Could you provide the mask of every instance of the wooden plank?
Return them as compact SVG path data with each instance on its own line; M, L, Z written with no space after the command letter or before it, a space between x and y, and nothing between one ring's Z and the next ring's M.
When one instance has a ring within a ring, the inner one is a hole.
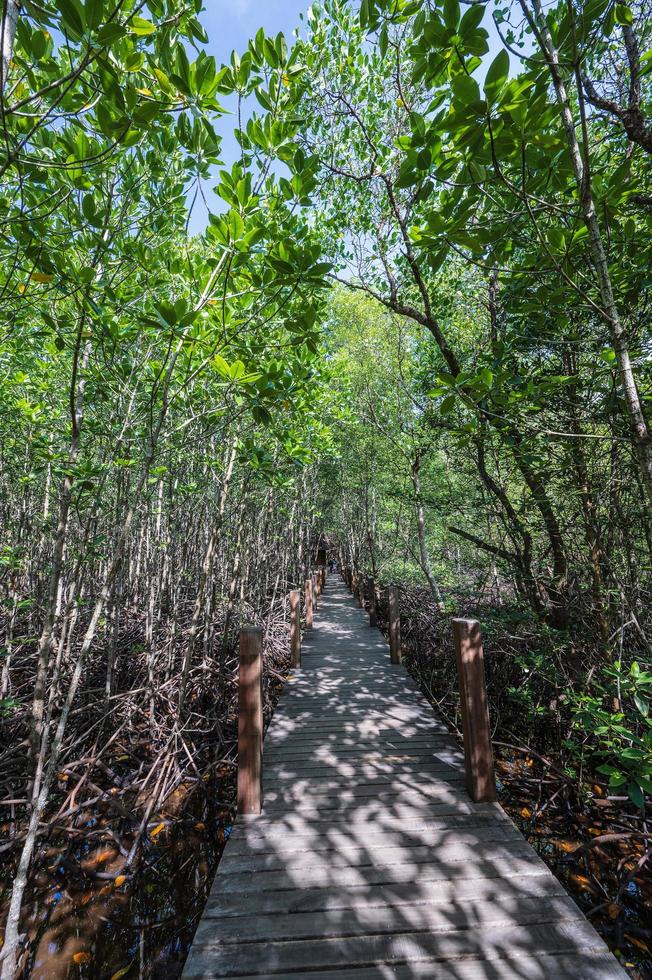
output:
M449 961L443 964L428 959L408 964L394 964L390 968L382 964L349 969L319 970L292 973L292 980L389 980L450 980L626 980L626 975L610 953L589 949L579 953L539 953L536 957L524 955L512 957L508 955L496 960L465 960ZM191 980L217 980L217 974L211 969L210 958L200 956L190 962L184 976ZM238 974L240 980L278 980L278 973L265 972L246 975Z
M439 849L452 843L478 847L486 843L496 841L523 841L514 827L492 821L468 827L434 828L427 827L408 831L397 827L391 830L367 824L352 832L342 825L316 835L314 831L279 839L268 836L235 840L231 842L228 851L228 856L255 854L261 852L272 852L278 855L291 855L306 852L315 855L325 852L330 855L344 843L373 850L384 847L393 848L420 846Z
M395 814L400 813L412 814L420 808L420 813L433 812L467 812L468 798L461 790L455 790L455 784L448 784L448 791L443 789L437 797L429 797L408 792L378 793L374 796L357 797L350 793L341 793L335 796L316 796L300 801L284 799L282 795L276 794L275 798L267 797L264 803L263 814L278 817L288 812L288 804L292 803L294 811L306 819L317 818L322 814L332 816L337 815L343 819L351 820L356 817L378 812L379 808L390 809Z
M539 897L519 897L498 901L470 901L445 908L440 905L417 903L389 904L383 907L356 908L353 915L350 910L323 910L319 912L298 912L281 917L275 914L264 916L259 914L230 918L217 922L211 917L202 919L194 940L196 945L260 942L274 942L303 940L415 932L446 933L469 929L477 930L490 928L586 920L569 896Z
M312 887L239 893L235 893L227 886L213 891L205 909L205 918L219 918L255 914L276 916L299 912L317 912L331 910L370 909L392 905L424 903L448 906L464 904L469 901L487 901L496 902L519 895L531 898L567 895L561 883L542 866L537 866L516 878L470 878L451 880L394 882L390 884L367 884L336 888L331 886L320 888Z
M264 783L268 789L283 789L289 785L296 789L305 790L321 793L346 787L356 787L364 785L375 786L390 780L393 786L398 780L402 786L421 789L425 786L439 786L441 780L460 779L464 776L459 767L453 767L434 759L429 759L424 762L410 765L407 761L397 761L393 763L360 764L353 766L343 763L329 764L304 768L288 765L276 767L265 774Z
M265 812L274 804L297 805L317 800L322 801L324 806L338 806L344 803L367 798L373 798L380 801L398 798L405 796L412 799L430 799L437 801L452 799L452 787L458 787L456 798L463 799L464 773L451 769L446 776L442 775L437 781L432 783L404 780L398 775L390 782L363 783L358 785L337 783L330 787L315 781L314 785L290 786L286 789L275 789L266 791L264 805Z
M581 950L597 950L603 953L606 948L593 928L582 918L566 922L504 927L477 928L443 933L401 933L320 939L274 943L265 943L262 951L257 943L247 943L222 945L218 941L196 946L193 950L195 958L201 953L211 955L210 967L217 978L264 972L275 974L338 967L350 968L355 965L413 963L426 960L443 962L461 958L487 960L501 960L505 955L530 957L534 948L538 952L572 953Z
M534 868L540 867L542 873L549 873L545 866L524 841L518 846L503 849L499 865L497 861L476 854L473 861L467 860L439 862L433 858L421 864L403 862L389 866L375 865L368 863L355 866L336 867L324 862L307 866L267 870L250 868L245 871L227 873L226 868L221 866L214 888L230 888L244 892L252 892L288 888L331 887L335 888L355 886L363 884L400 884L414 881L417 873L421 882L450 881L468 878L498 878L507 879L530 874Z
M455 808L447 807L441 815L420 814L410 810L408 816L385 813L372 815L356 814L350 822L331 817L305 818L302 813L289 812L283 817L266 818L264 815L248 824L236 823L230 837L229 848L247 848L250 843L262 839L274 844L281 835L289 834L296 843L306 838L316 842L322 839L327 840L333 835L348 833L351 839L377 832L386 833L401 832L408 834L444 831L455 833L458 828L463 831L477 827L493 826L499 824L509 827L516 839L523 839L503 810L488 807L469 807L467 811L460 812Z
M455 840L438 845L433 858L433 848L417 844L413 845L389 846L380 844L376 847L357 845L353 843L341 844L325 851L278 850L273 852L258 853L251 850L242 855L226 850L220 864L220 874L250 873L285 869L289 872L306 869L319 870L357 869L370 866L388 869L399 865L405 870L417 871L423 865L431 865L435 862L440 865L452 866L459 863L470 864L478 860L478 852L484 855L480 860L497 863L515 854L528 854L527 843L522 840L507 840L500 838L489 841L490 847L481 848L478 841L470 842Z

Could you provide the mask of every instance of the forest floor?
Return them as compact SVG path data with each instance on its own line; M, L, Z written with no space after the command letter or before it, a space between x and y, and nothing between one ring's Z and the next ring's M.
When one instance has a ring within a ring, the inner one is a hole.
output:
M112 745L102 776L96 768L92 780L102 783L98 800L94 791L72 822L54 823L44 838L31 882L25 927L30 953L25 974L34 980L119 980L179 977L235 814L236 715L234 676L230 679L229 713L221 725L219 760L204 758L149 815L144 828L126 812L115 812L116 780L125 787L149 766L156 754L144 727L135 726ZM514 737L512 718L502 702L492 706L492 717L499 719L494 733L499 800L528 840L561 881L634 979L652 978L652 879L648 871L649 841L641 831L641 818L628 800L611 796L602 778L588 772L571 779L562 753L555 754L543 734L537 743L537 730L529 731L529 740ZM449 618L436 615L418 596L411 596L412 610L421 609L420 619L404 614L406 665L457 736L454 663L446 636ZM273 666L267 680L268 719L283 687L288 658L276 638ZM506 616L501 636L499 619L489 648L500 648L501 656L509 658L510 642L517 657L514 622ZM0 901L0 913L8 900L12 852L2 854L5 886ZM125 871L125 857L139 832L140 860ZM118 811L143 802L120 792ZM58 787L60 801L70 792L65 772ZM428 622L428 643L421 634L424 622ZM4 836L10 830L10 820L0 827ZM489 671L490 698L495 698Z
M121 646L116 685L125 697L108 717L105 702L92 692L102 689L97 677L90 677L67 755L51 797L31 871L20 925L24 937L20 976L38 980L119 980L123 978L173 978L180 974L235 815L237 739L237 626L235 622L225 656L203 658L192 676L185 723L179 727L174 686L156 702L157 722L153 726L147 697L137 693L147 675L141 631L132 627ZM14 872L27 821L26 787L17 780L25 771L25 709L1 720L0 731L8 748L1 753L3 795L16 803L4 806L0 821L0 890L0 925L6 917ZM265 720L269 722L289 666L288 630L283 603L279 601L266 618ZM215 635L221 637L224 618L216 617ZM30 649L25 650L25 677L29 677Z

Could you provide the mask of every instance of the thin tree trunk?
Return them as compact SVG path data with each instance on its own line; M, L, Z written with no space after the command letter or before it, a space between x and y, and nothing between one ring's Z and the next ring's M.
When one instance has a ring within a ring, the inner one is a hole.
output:
M561 69L558 52L555 46L539 0L532 0L534 14L525 0L520 0L520 5L546 59L559 105L576 181L580 195L583 217L588 231L590 246L601 298L601 315L608 327L617 361L635 447L648 499L652 504L652 438L634 375L625 330L614 296L608 261L591 187L591 176L588 164L588 134L586 130L583 108L583 95L581 83L576 88L581 111L585 157L583 157L576 131L576 126Z

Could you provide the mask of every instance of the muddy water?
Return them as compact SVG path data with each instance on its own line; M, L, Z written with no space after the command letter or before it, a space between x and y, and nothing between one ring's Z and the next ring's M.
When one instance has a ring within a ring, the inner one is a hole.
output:
M122 978L173 978L179 976L226 840L231 830L231 809L223 809L204 821L185 820L171 824L163 811L149 828L138 872L132 876L120 873L125 861L117 847L106 844L81 843L76 853L67 840L50 840L31 895L30 914L26 923L33 952L23 975L36 980L68 980L73 977L94 980L118 980ZM222 785L219 795L223 800L233 787ZM129 847L129 838L121 842Z

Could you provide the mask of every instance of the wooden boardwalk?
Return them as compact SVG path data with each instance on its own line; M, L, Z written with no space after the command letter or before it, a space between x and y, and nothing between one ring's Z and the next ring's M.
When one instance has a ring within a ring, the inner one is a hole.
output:
M568 978L575 980L614 980L627 976L587 920L497 804L473 804L465 791L462 754L402 666L390 665L387 645L335 576L330 578L312 630L304 640L303 665L286 689L265 741L264 810L260 817L238 818L222 859L184 971L185 980L222 977L351 980L426 978L452 980Z

